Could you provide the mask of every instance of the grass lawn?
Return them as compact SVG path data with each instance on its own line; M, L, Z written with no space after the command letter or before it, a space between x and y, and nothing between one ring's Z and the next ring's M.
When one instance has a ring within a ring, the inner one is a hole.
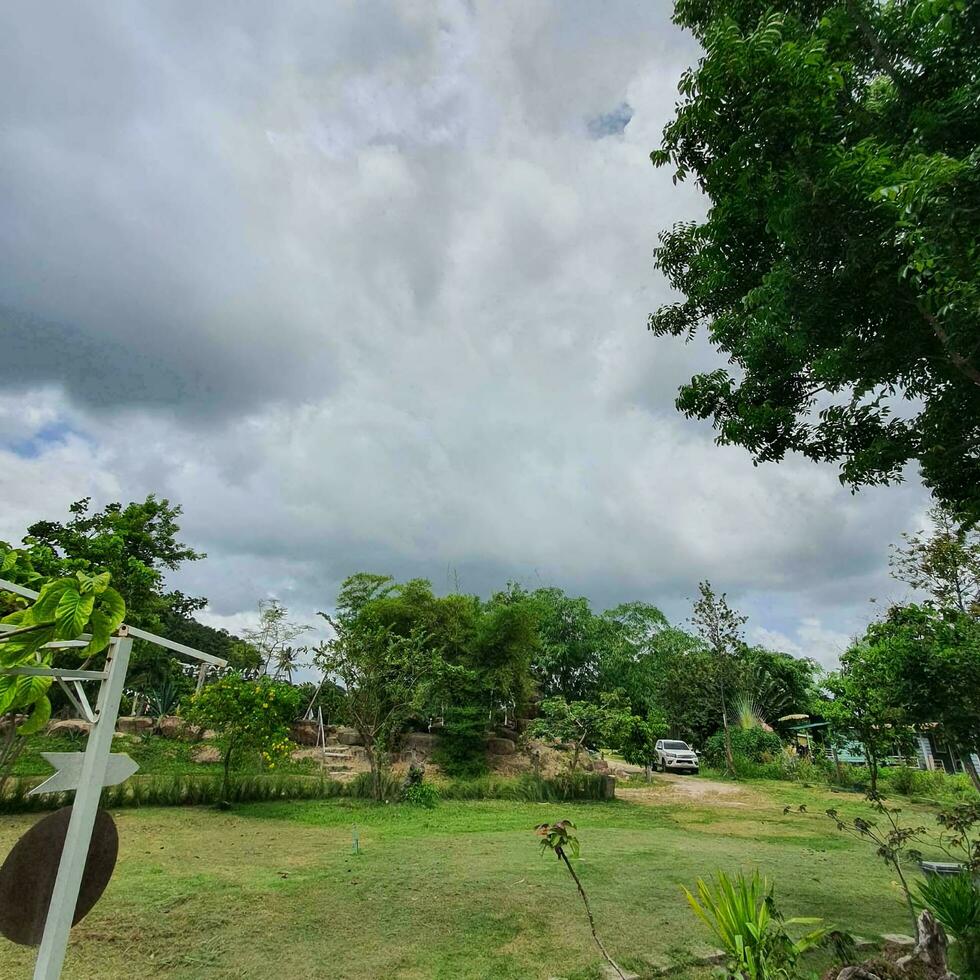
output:
M845 812L863 812L859 799L791 785L755 784L705 791L716 784L691 778L688 785L659 778L650 790L624 791L624 798L609 803L528 804L500 801L443 803L431 811L345 800L244 805L228 813L202 808L124 810L115 815L121 838L120 863L103 899L72 934L65 980L105 980L146 976L172 978L446 978L596 978L598 960L574 885L556 859L541 856L531 829L536 823L567 817L577 822L583 851L577 868L593 903L601 936L614 957L634 969L687 960L693 948L712 946L710 937L688 909L679 889L714 871L759 868L776 881L779 904L787 915L816 915L864 936L910 929L899 892L872 849L836 832L821 810L835 804ZM34 951L0 940L0 978L30 977ZM37 815L0 816L0 855L4 855ZM784 802L806 802L814 816L782 816ZM362 853L351 855L351 831L357 823ZM676 976L707 977L709 970L680 969Z

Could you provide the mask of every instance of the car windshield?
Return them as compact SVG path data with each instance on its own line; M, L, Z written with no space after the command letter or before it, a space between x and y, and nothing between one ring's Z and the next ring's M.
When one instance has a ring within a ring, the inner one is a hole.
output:
M663 743L665 749L674 750L689 750L687 743L680 741L666 741Z

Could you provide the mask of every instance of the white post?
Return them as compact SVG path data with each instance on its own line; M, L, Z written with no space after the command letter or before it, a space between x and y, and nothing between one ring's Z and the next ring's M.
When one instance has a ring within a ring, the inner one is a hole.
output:
M112 745L112 741L132 644L125 627L121 627L119 635L112 640L107 654L106 669L107 677L101 686L95 710L95 719L88 738L82 763L80 781L75 796L64 846L34 972L34 980L56 980L60 977L85 866Z

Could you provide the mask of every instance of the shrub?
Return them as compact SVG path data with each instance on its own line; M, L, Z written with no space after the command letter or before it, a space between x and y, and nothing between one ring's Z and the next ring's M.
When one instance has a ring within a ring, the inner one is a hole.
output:
M402 799L406 803L410 805L428 809L432 809L438 804L440 797L438 790L431 783L417 782L407 787L404 791Z
M737 774L739 760L751 763L768 763L782 754L782 744L778 736L773 732L768 732L760 727L746 729L736 728L730 730L733 755L735 759ZM721 768L725 766L725 751L724 734L720 732L709 737L705 742L702 754L709 765Z
M485 713L482 708L468 707L447 708L434 759L448 776L463 778L475 778L483 775L488 771L484 738L485 726Z

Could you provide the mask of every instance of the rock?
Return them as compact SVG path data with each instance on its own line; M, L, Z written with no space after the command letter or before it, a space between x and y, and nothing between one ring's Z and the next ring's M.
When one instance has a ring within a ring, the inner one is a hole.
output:
M403 761L412 762L424 761L432 756L438 744L439 736L428 732L409 732L402 739L400 755Z
M598 773L608 773L610 769L608 762L603 759L596 759L593 764L593 770Z
M87 735L91 729L91 724L83 719L74 719L69 719L52 722L47 726L47 734L82 734Z
M517 729L503 726L499 726L494 733L497 737L509 739L516 742L519 737L519 733Z
M913 937L903 934L883 934L881 937L883 943L896 947L912 949L916 944L916 940Z
M221 752L216 746L205 744L194 748L191 753L191 758L194 763L218 763L222 761L222 756Z
M156 729L162 737L175 740L191 736L191 732L188 729L185 720L177 716L161 716L157 721Z
M299 745L306 746L316 746L319 738L319 725L317 721L309 720L294 721L290 727L290 736L293 741Z
M487 749L491 754L498 755L511 755L516 753L517 749L516 743L512 739L506 738L491 737L486 740Z
M344 745L359 746L363 745L363 739L359 733L354 729L349 727L338 727L335 737L339 743Z
M145 716L123 716L117 718L116 725L116 730L125 734L137 734L149 731L154 728L154 722L152 718Z

